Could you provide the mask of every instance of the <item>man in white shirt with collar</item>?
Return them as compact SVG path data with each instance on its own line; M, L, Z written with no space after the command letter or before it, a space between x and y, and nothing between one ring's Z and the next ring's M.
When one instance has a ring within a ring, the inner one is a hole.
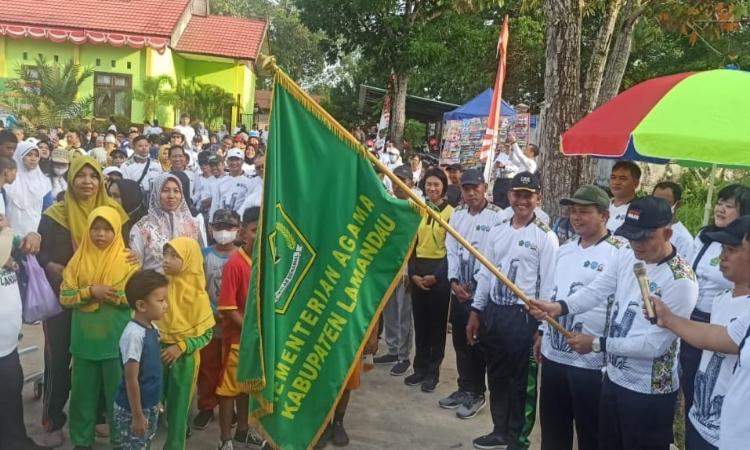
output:
M509 138L511 145L510 161L518 168L519 172L523 172L526 171L532 173L536 173L537 169L537 164L536 159L539 154L539 148L534 144L527 144L526 149L522 150L518 144L515 136L511 134Z
M679 256L689 260L692 256L694 238L683 224L677 218L677 212L681 205L682 188L679 184L669 181L661 181L654 188L652 196L664 199L670 206L673 212L672 231L671 242L675 247Z
M729 450L745 448L750 440L750 423L747 419L747 406L750 401L750 379L746 368L750 366L746 344L750 331L750 274L747 270L750 260L750 217L744 215L723 229L709 232L711 239L722 244L721 261L721 273L733 283L733 288L718 295L714 301L710 324L684 319L674 315L662 302L654 301L659 325L670 329L687 342L703 350L701 361L695 380L694 402L688 414L685 440L687 449L706 450L719 448Z
M531 355L532 346L538 335L539 323L527 315L522 302L515 293L493 275L486 267L482 267L479 274L474 302L466 329L466 338L471 345L479 344L486 358L493 428L489 434L476 438L473 442L474 447L480 449L526 449L529 445L529 434L535 419L537 366ZM559 245L557 235L536 217L534 210L538 202L540 185L536 175L522 171L513 178L509 198L514 215L493 228L486 256L504 275L530 298L550 298L553 292L556 257Z
M452 327L452 342L456 357L456 364L458 375L457 390L439 401L439 406L446 409L457 409L456 415L462 419L469 419L476 416L486 404L485 396L486 386L486 366L484 357L479 346L470 346L464 332L471 312L471 306L474 300L481 263L477 262L474 256L453 237L447 234L445 242L448 262L448 278L451 284L452 296L449 316ZM468 169L460 176L460 185L463 204L456 209L449 220L449 224L467 241L483 254L488 254L492 231L502 220L500 208L487 200L485 195L487 187L482 171L475 169Z
M535 347L535 355L538 361L542 354L540 393L541 450L571 450L573 446L573 435L577 435L578 450L599 450L598 429L600 393L602 381L602 369L605 363L603 353L578 354L568 344L564 336L552 327L546 326L541 341L537 340ZM613 237L606 228L608 216L609 198L605 191L595 185L586 185L578 189L572 197L560 200L560 204L569 207L570 222L578 238L563 245L559 248L554 278L555 282L552 301L565 300L579 289L590 283L608 266L625 244ZM568 331L598 336L603 335L606 326L608 306L607 302L603 302L596 307L582 314L564 316L560 322Z
M626 213L630 204L636 197L636 192L640 184L641 171L637 164L631 161L619 161L613 166L610 178L610 190L613 196L609 209L609 219L606 226L613 234L624 221Z
M162 168L160 163L150 157L150 146L146 136L140 135L133 138L134 153L120 168L123 178L135 181L140 183L142 190L146 193L150 192L153 179L163 172Z
M583 354L605 352L607 360L606 373L601 392L599 426L599 448L611 450L652 449L669 449L673 436L672 429L678 390L680 386L678 362L679 339L675 334L652 323L642 313L643 302L633 266L639 262L645 266L650 296L659 298L680 317L688 318L697 301L698 287L694 274L688 262L677 255L670 241L672 213L668 204L664 200L649 196L634 200L630 205L623 224L615 233L629 240L630 247L623 248L614 260L590 283L582 287L564 301L551 302L535 301L531 312L538 319L584 313L607 303L610 296L614 295L610 316L607 336L576 334L566 342L577 352Z
M495 159L496 178L494 183L492 192L493 198L493 203L501 208L505 209L509 207L508 194L512 179L520 170L511 159L509 147L503 145Z

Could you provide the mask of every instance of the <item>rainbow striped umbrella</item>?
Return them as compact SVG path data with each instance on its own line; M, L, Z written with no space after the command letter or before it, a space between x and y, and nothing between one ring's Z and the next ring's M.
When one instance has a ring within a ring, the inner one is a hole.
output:
M730 167L750 167L750 72L721 69L701 72L690 72L661 77L643 82L625 91L600 107L571 127L562 137L562 152L566 155L583 155L663 163L674 161L686 166L703 165L716 165Z

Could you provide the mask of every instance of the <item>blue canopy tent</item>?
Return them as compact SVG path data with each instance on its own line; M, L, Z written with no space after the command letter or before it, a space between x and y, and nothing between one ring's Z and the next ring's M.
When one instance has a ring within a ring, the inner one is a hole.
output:
M489 88L480 94L466 103L455 109L443 114L443 121L454 120L459 120L468 119L476 117L488 117L490 113L490 109L493 93L493 88ZM506 117L516 116L516 113L512 106L502 99L501 116Z

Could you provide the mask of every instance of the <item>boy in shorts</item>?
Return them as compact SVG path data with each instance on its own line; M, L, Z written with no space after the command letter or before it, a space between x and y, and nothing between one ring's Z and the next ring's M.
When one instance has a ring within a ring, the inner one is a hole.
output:
M134 311L133 319L127 324L120 339L120 352L123 365L123 379L116 394L114 406L114 419L123 450L140 450L148 447L157 430L162 374L161 351L158 331L152 322L161 318L167 310L167 278L153 269L136 273L127 283L125 289L129 305Z
M260 211L259 207L252 207L244 211L239 237L243 242L242 247L231 255L224 267L218 303L218 309L223 319L222 337L223 343L223 375L216 390L219 401L219 411L221 435L219 450L233 450L235 444L239 447L250 445L257 448L263 447L265 443L249 426L248 415L249 387L237 382L237 366L239 358L239 345L252 267L251 256L256 234ZM237 428L233 439L231 435L232 422L236 404Z

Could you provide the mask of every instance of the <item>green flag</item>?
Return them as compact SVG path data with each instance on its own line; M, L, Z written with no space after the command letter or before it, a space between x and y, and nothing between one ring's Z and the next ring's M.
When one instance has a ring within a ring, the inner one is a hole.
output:
M277 69L274 85L265 171L263 204L255 249L255 262L241 340L238 378L249 384L251 392L251 414L258 419L265 434L276 447L288 450L304 449L312 445L323 430L350 375L361 362L361 352L380 311L399 282L421 218L416 206L388 195L367 157L365 149L281 71Z

